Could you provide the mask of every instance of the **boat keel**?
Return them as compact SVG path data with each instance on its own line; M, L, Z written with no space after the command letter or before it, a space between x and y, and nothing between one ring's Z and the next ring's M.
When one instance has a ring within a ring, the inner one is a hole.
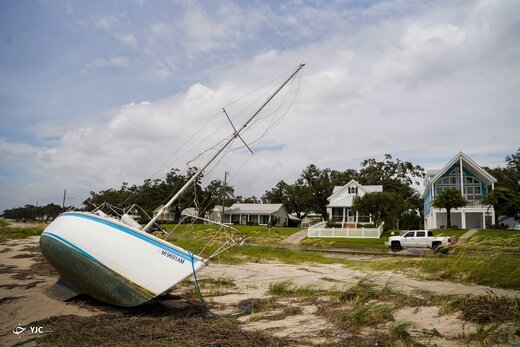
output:
M55 299L65 301L69 300L79 295L83 294L81 291L75 288L61 278L45 293L49 296Z

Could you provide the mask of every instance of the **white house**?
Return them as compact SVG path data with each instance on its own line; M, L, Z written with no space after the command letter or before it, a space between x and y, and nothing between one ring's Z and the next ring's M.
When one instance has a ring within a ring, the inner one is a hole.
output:
M166 208L161 214L159 218L157 219L160 221L174 221L175 218L174 213L171 212L169 208ZM156 208L153 212L153 217L155 217L164 206L165 205L160 205L160 206Z
M480 204L480 199L487 196L490 191L493 190L496 179L466 155L460 152L440 170L427 170L426 187L423 195L425 222L425 228L430 229L434 229L446 226L447 222L446 209L433 208L431 204L436 195L446 189L451 188L458 189L469 202L464 208L452 209L451 214L451 224L463 229L470 228L483 228L493 223L495 211L492 206Z
M354 180L352 180L343 186L335 186L332 195L328 197L329 204L328 204L327 209L329 220L344 224L347 223L373 223L371 216L362 216L352 210L353 201L355 196L361 197L368 193L377 192L383 192L383 185L362 185Z
M207 212L206 213L205 217L206 219L220 223L222 222L222 217L223 207L220 205L215 205L212 209ZM224 209L225 211L229 211L227 210L230 208L226 207Z
M273 222L277 222L273 225L280 226L288 226L290 217L283 204L253 204L235 203L230 207L225 209L225 223L239 224L256 223L260 225L266 225Z

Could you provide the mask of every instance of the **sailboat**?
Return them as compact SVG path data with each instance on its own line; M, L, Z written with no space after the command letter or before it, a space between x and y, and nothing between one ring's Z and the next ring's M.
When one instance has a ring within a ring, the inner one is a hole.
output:
M65 212L58 216L43 232L40 238L40 247L44 256L60 275L60 279L49 289L48 294L56 298L66 300L81 294L87 294L103 302L119 306L130 307L140 305L169 290L178 283L199 271L208 265L212 257L243 241L243 237L233 238L223 247L206 258L168 242L147 232L155 223L164 210L169 208L193 183L211 163L215 161L236 137L243 141L240 135L249 124L287 83L306 65L301 63L296 69L240 128L233 127L234 132L211 159L196 172L157 213L143 228L127 215L117 218L107 215L100 210L92 212Z

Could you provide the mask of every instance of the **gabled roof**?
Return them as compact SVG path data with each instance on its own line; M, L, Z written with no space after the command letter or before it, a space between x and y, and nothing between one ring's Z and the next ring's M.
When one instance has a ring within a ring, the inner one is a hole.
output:
M226 213L235 214L271 214L279 211L282 207L285 211L283 204L256 204L240 203L236 203L227 209L226 208Z
M497 181L496 179L465 154L463 152L459 152L456 156L449 161L441 170L431 170L427 173L436 173L434 177L430 180L428 182L425 192L430 188L433 183L434 183L440 178L455 164L461 159L463 160L463 166L469 167L471 172L475 174L488 181L488 183L496 183Z
M383 190L383 186L381 185L362 185L357 182L358 181L352 180L343 186L336 186L334 187L332 195L327 198L330 202L335 196L340 195L350 186L356 186L362 189L367 193L376 192L382 192Z

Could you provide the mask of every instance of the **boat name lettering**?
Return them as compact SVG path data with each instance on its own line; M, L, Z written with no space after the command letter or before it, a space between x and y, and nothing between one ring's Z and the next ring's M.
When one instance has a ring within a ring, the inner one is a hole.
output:
M165 256L182 264L184 264L185 260L185 259L179 257L172 253L165 250L161 250L161 254Z

